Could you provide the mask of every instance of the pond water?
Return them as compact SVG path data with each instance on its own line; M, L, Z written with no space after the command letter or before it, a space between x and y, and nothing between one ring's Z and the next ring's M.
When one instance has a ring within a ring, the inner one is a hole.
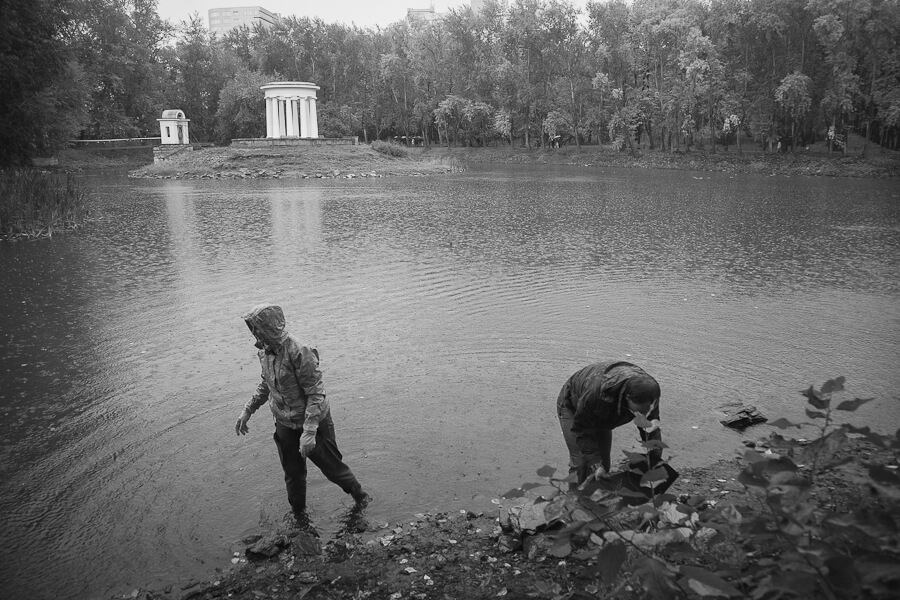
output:
M755 405L770 418L803 416L802 389L839 375L847 376L848 397L876 397L851 419L891 433L900 425L900 301L900 192L895 181L782 177L643 170L540 168L484 168L432 178L282 181L150 181L88 176L100 220L79 234L42 241L0 245L0 417L1 596L6 599L102 597L196 579L215 579L214 568L229 566L232 543L263 519L280 519L288 510L267 407L251 419L249 437L235 437L233 423L257 383L260 367L240 313L261 300L283 305L291 332L319 349L340 446L348 463L377 500L368 510L372 521L397 522L425 510L492 509L491 499L526 481L544 464L566 470L566 453L553 408L559 388L571 373L596 359L632 359L661 382L663 433L676 468L702 465L734 454L743 440L769 434L764 425L743 435L722 427L720 406L731 401ZM311 467L311 514L327 536L337 530L350 500ZM614 448L633 448L636 431L630 426L615 431Z

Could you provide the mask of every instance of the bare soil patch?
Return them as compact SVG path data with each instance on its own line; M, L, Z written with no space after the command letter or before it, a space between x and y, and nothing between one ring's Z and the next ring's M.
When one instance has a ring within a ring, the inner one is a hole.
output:
M460 512L410 515L409 519L396 523L370 523L363 514L349 518L335 538L324 543L293 525L287 516L281 524L237 544L232 566L220 570L218 580L174 585L160 591L135 591L132 598L153 599L317 600L412 599L577 598L603 597L612 587L573 555L560 560L550 553L553 531L520 538L505 528L501 508L490 513ZM899 512L898 502L871 494L865 485L867 465L896 465L896 457L861 440L853 440L840 454L855 461L822 474L818 481L819 506L824 510L841 512L867 505ZM734 505L744 512L763 509L762 498L736 481L744 462L736 457L703 468L685 469L669 491L683 499L700 496L713 503ZM772 555L772 548L744 548L762 558ZM252 548L273 554L268 556L254 552ZM639 523L620 522L627 527Z

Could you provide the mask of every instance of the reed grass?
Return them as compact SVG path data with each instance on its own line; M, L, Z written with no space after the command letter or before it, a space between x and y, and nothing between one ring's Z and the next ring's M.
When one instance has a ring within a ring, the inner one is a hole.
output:
M380 153L390 156L402 158L406 158L409 154L406 148L396 143L378 140L374 140L371 145L372 149Z
M63 177L52 173L31 169L0 170L0 240L47 238L57 233L73 230L83 226L88 215L86 192L74 177L69 174Z

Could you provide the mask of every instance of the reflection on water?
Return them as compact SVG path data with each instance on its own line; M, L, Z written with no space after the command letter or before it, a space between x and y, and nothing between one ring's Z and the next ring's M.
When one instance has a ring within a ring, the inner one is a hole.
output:
M629 357L655 375L663 387L664 436L679 466L703 464L733 453L742 437L720 426L716 406L739 399L773 416L802 416L799 389L844 374L854 395L877 397L856 416L892 432L898 420L896 361L900 344L900 218L894 182L747 176L630 170L587 171L528 168L417 179L249 182L96 180L100 220L86 233L47 241L0 245L0 344L0 414L6 427L0 443L1 597L26 598L101 596L213 575L213 568L228 565L230 543L263 518L277 518L288 510L266 410L253 417L248 438L234 437L233 422L259 378L254 349L239 314L261 300L283 304L291 331L319 348L340 443L348 462L378 499L368 510L373 521L395 521L426 509L491 508L490 498L527 480L545 463L563 468L567 457L552 407L560 385L571 373L594 359ZM327 533L339 527L351 502L313 468L309 487L313 516ZM616 430L615 446L628 449L636 436L628 428Z

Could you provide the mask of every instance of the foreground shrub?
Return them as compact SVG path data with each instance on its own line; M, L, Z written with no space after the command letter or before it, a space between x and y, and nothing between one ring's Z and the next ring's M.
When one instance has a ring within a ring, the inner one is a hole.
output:
M75 229L83 225L87 215L86 195L83 189L71 175L66 175L64 180L50 173L29 169L0 170L0 239L51 237L54 233Z
M404 158L408 156L408 152L406 148L394 143L379 140L375 140L371 145L372 149L380 153L390 156Z
M900 451L900 429L893 435L880 435L869 428L835 424L836 414L856 411L870 399L841 400L837 397L845 391L843 376L802 392L808 401L807 422L776 421L770 424L779 429L814 429L815 438L790 438L774 432L742 455L746 466L738 477L755 502L741 505L695 495L674 496L658 484L666 480L665 463L652 466L644 461L649 452L666 447L659 441L644 442L647 455L628 453L626 473L639 483L635 488L562 490L573 478L555 479L553 467L544 466L537 472L559 491L555 498L534 500L521 511L534 523L558 524L548 554L574 561L581 578L597 582L586 587L588 597L632 597L665 600L717 597L760 600L825 598L832 599L891 599L900 597L900 477L897 472L897 456ZM826 476L857 483L859 492L843 507L833 498ZM852 435L891 458L886 465L846 451ZM524 491L543 484L530 483L504 494L506 498L522 496ZM553 589L558 598L569 597L560 589Z

